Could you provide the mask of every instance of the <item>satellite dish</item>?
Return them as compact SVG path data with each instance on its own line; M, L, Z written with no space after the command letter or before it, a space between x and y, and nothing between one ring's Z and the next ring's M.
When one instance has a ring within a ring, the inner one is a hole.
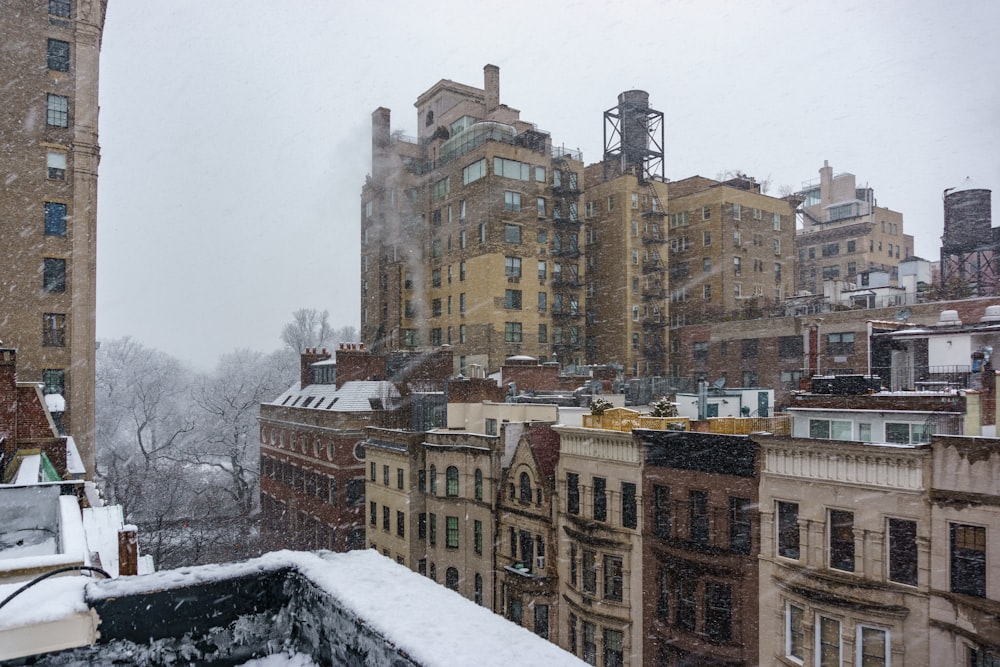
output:
M726 383L726 377L722 377L712 383L712 389L719 390L723 389Z
M901 322L906 322L911 316L911 312L908 307L904 307L896 312L894 316L894 320Z

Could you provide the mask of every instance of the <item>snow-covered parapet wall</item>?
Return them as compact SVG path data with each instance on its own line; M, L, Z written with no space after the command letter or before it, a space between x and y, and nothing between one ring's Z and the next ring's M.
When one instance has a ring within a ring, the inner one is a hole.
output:
M574 656L447 589L369 550L337 554L327 553L277 552L242 563L184 568L141 576L94 582L86 587L85 601L100 619L98 643L44 659L36 664L67 664L68 659L105 664L121 658L135 664L238 662L286 651L307 655L318 664L363 664L367 666L526 664L583 664Z

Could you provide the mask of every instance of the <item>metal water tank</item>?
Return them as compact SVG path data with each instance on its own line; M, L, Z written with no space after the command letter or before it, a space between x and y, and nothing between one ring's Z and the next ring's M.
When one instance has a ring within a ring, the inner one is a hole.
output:
M992 243L991 202L991 190L979 187L969 177L959 186L944 191L944 230L942 238L942 251L947 254L954 254L969 251Z

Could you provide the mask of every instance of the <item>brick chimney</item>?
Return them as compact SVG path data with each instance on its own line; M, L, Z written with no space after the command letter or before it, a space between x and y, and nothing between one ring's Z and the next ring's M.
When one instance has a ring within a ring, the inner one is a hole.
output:
M484 99L487 115L495 110L499 105L499 67L488 63L484 68Z
M300 386L305 387L311 384L310 369L311 364L327 360L331 358L331 354L324 348L318 351L317 348L307 348L300 354Z
M387 372L386 358L382 356L376 356L366 349L363 343L341 343L336 354L337 371L336 378L336 385L339 390L346 382L358 380L386 380Z

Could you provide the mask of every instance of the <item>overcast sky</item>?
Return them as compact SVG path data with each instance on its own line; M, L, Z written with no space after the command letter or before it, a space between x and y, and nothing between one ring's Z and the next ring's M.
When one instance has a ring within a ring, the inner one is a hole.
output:
M545 2L345 2L297 0L110 0L102 50L98 235L98 336L130 336L205 369L221 354L239 348L276 350L281 329L298 307L329 309L333 326L359 326L359 194L370 165L370 115L379 105L392 109L392 129L416 136L415 98L443 77L481 88L484 64L500 66L500 100L592 163L602 158L603 112L616 105L620 91L646 89L652 107L665 113L667 178L674 179L738 169L772 183L770 195L817 177L824 160L874 188L879 205L903 212L905 231L916 236L916 254L937 260L942 226L942 191L970 176L984 187L1000 191L1000 2L888 2L725 2L717 1Z

